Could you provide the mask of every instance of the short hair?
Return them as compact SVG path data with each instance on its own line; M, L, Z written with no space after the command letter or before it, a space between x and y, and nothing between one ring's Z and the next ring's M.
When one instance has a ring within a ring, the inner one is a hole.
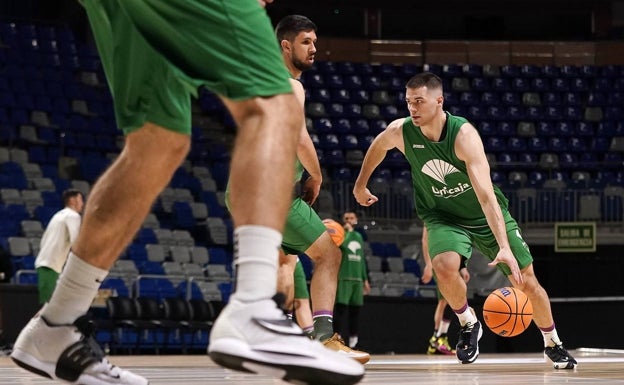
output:
M417 88L425 87L425 86L429 89L442 89L443 87L442 79L438 76L430 72L424 72L419 74L418 74L409 79L406 85L406 88L416 89Z
M317 26L308 18L304 16L300 15L288 15L281 19L278 23L275 30L276 36L279 43L283 40L293 41L294 39L300 32L317 31Z
M81 191L80 191L76 189L65 189L62 194L62 198L64 206L68 206L66 205L68 204L70 199L79 195L82 195Z

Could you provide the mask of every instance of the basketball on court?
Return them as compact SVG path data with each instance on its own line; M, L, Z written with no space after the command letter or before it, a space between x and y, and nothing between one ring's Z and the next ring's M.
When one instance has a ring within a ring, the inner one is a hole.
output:
M336 221L332 219L324 219L323 222L334 243L339 246L343 243L345 235L345 231L342 225Z
M483 306L483 316L486 324L492 332L504 337L513 337L522 333L530 324L532 320L533 308L531 303L526 295L521 291L512 287L505 287L494 290L487 298Z

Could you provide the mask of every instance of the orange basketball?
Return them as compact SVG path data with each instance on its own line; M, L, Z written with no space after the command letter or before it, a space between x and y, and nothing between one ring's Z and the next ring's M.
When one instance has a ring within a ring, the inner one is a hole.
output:
M332 219L324 219L323 222L334 243L339 246L343 243L345 235L345 231L342 225L336 221Z
M492 332L504 337L512 337L521 334L530 324L532 320L533 308L531 303L526 295L521 291L512 287L505 287L494 290L487 298L483 306L483 316L486 324Z

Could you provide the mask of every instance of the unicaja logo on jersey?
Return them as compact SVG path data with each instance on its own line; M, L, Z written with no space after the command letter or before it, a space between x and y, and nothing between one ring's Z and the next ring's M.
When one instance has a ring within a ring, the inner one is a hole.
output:
M460 171L457 168L445 161L438 159L433 159L426 162L421 169L422 172L440 183L444 184L444 187L440 189L433 186L431 186L433 192L436 197L447 198L451 198L462 194L464 191L472 189L470 184L461 182L454 186L448 186L446 182L446 176Z
M359 242L355 241L350 241L347 247L347 248L350 252L348 255L348 259L351 261L360 261L361 259L360 254L359 256L358 252L361 248L361 244Z

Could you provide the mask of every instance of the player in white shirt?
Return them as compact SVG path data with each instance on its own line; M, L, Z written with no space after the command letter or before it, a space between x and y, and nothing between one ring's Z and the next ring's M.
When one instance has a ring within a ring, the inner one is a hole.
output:
M65 207L54 215L49 222L42 237L40 245L40 249L35 262L35 267L37 271L38 279L39 302L42 304L47 302L50 298L54 290L58 278L67 259L71 246L77 237L79 232L81 221L81 215L84 205L84 200L81 192L74 189L68 189L63 192L62 196L63 202Z

